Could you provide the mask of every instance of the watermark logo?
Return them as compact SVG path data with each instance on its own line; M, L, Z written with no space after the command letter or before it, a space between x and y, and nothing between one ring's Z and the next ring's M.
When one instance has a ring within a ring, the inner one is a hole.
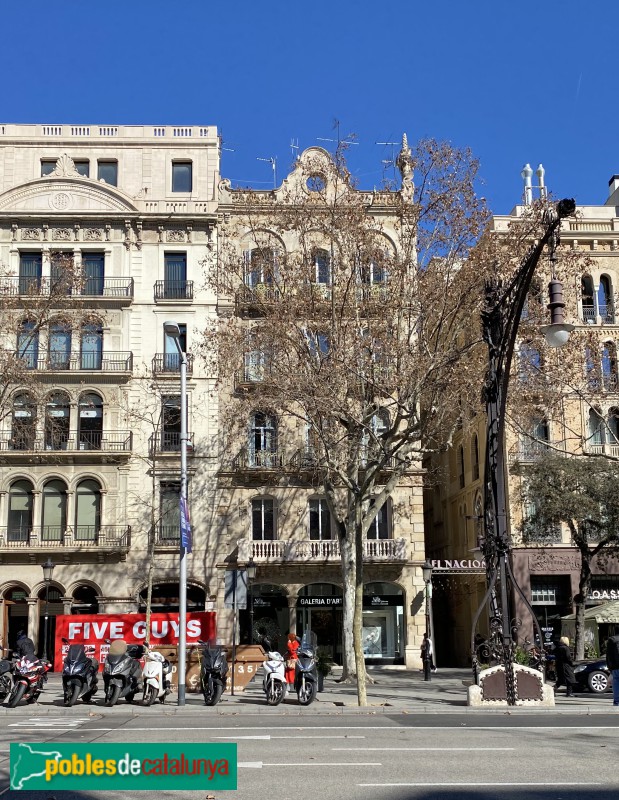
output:
M152 743L148 744L108 744L10 743L10 789L15 790L97 790L208 790L237 788L237 747L235 743L213 744Z

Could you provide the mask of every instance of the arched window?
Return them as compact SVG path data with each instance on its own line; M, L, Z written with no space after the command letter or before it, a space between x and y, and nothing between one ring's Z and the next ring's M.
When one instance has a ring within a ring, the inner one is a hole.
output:
M376 540L379 539L390 539L390 502L388 498L383 504L370 526L367 533L367 538ZM375 501L371 498L370 502L370 506L374 505Z
M17 480L11 486L9 492L9 502L7 536L9 541L29 542L33 521L33 487L30 481L26 480Z
M309 501L309 530L310 540L328 540L332 539L331 514L326 499L322 498L311 498Z
M64 392L58 391L52 393L47 399L45 407L45 426L44 437L46 450L58 450L67 449L70 436L70 399L68 394Z
M614 407L609 410L608 417L607 426L609 442L615 448L619 443L619 408ZM612 453L616 455L619 455L619 453Z
M66 513L67 495L66 486L62 480L51 480L46 483L43 488L43 500L42 519L41 540L62 543L64 539L66 528Z
M86 585L82 585L75 588L73 592L73 600L71 606L71 614L98 614L99 608L96 590L90 586Z
M37 324L32 320L23 320L20 326L17 339L17 355L22 361L26 369L36 369L38 364L39 344L39 334Z
M56 322L51 325L49 330L48 351L48 359L49 369L68 370L70 367L72 340L71 327L65 322Z
M462 489L465 485L465 471L464 450L463 446L458 446L458 471L459 487Z
M605 441L605 425L604 420L597 409L589 409L588 422L587 439L589 447L594 450L603 448Z
M97 540L100 529L101 499L101 492L99 482L89 479L80 482L77 487L76 496L75 526L74 535L74 540L92 542Z
M254 498L252 501L252 539L256 541L261 540L275 540L275 506L273 498Z
M615 321L613 303L612 284L610 277L607 274L600 277L600 283L598 291L598 313L604 324L614 324Z
M331 260L328 251L324 249L316 248L312 254L312 267L311 278L312 282L328 286L331 284Z
M594 289L593 278L589 275L584 275L581 280L581 291L583 322L594 324L596 320L596 314L594 298Z
M480 475L479 464L479 447L478 438L477 434L474 434L471 446L471 452L472 474L473 480L478 480Z
M248 287L253 288L262 285L272 285L275 281L277 270L277 253L275 249L270 247L259 247L246 252L245 256L246 262L245 282Z
M276 419L273 415L262 412L255 412L251 417L249 443L249 465L253 467L261 467L274 468L277 464L277 424Z
M615 345L611 342L605 342L602 347L602 361L601 359L603 388L607 391L615 391L617 387L617 354Z
M12 425L10 445L10 449L15 450L30 450L34 449L36 436L37 416L37 409L31 397L28 393L21 393L14 396L12 407Z
M79 415L78 424L78 446L80 450L101 450L103 429L103 402L100 396L95 393L85 393L80 396L78 406Z
M83 324L81 332L81 369L86 370L100 370L102 366L103 346L103 329L100 323L94 322Z

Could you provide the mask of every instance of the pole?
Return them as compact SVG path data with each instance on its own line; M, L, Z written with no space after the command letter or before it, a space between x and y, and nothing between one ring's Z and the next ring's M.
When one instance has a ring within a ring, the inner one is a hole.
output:
M232 649L232 666L231 689L231 696L234 696L235 680L236 646L237 624L237 594L236 590L237 584L237 576L238 574L236 565L233 572L233 626Z
M49 603L49 593L50 581L46 579L46 591L45 598L44 619L43 646L42 660L47 660L48 638L48 621L49 615L48 611Z
M428 640L430 636L430 620L429 597L429 581L425 580L425 623L426 633L425 631L426 640L423 659L424 681L431 681L431 655Z
M253 644L254 640L254 634L253 636L254 626L254 607L253 586L253 582L249 581L249 577L248 579L250 594L250 631L249 644Z
M179 536L179 554L180 558L179 571L179 636L178 659L178 706L185 706L186 684L186 651L187 647L186 630L187 598L187 555L182 536ZM175 340L181 359L180 369L181 391L181 497L187 503L187 427L187 356L180 346L178 336Z

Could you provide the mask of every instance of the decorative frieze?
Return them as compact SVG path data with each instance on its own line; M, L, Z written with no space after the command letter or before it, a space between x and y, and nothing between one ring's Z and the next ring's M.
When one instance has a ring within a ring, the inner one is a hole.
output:
M71 241L71 229L67 228L57 228L52 230L52 239L58 241Z
M103 230L96 228L86 228L84 231L84 241L103 241Z
M185 232L181 230L175 229L166 231L166 241L172 243L180 243L185 242L186 238Z
M32 240L39 241L41 238L41 232L39 228L25 228L22 232L22 240Z

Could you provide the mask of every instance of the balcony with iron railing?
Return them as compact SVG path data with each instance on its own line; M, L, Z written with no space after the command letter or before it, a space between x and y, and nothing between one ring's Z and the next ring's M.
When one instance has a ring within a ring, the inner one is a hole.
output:
M270 540L251 541L249 547L252 558L257 562L314 562L318 561L335 562L340 562L340 549L339 542L335 539L329 540L304 540L298 541ZM364 561L373 562L399 562L407 560L406 543L406 538L396 538L392 539L365 539L363 543L363 555Z
M55 426L40 435L23 428L17 432L6 434L0 438L0 452L2 459L11 458L16 461L28 454L36 453L39 457L44 456L53 459L69 456L73 458L77 457L85 460L99 457L106 460L113 455L117 457L130 457L132 450L132 431L64 431Z
M149 439L149 452L151 456L156 455L179 455L181 448L181 433L177 431L164 431L157 434L153 434ZM187 452L190 456L194 454L194 447L192 439L193 434L188 432Z
M274 304L280 300L280 292L279 288L270 284L265 283L251 286L245 285L240 286L235 293L235 301L237 313L242 314L252 313L259 314L261 309Z
M95 352L85 351L78 354L71 354L60 352L52 352L41 357L36 352L26 351L21 354L17 353L13 354L22 361L26 369L41 372L66 372L70 373L81 372L103 372L107 374L115 373L127 376L133 371L133 352L113 352L109 351Z
M153 359L152 364L152 370L154 375L159 376L176 376L180 375L181 358L179 352L173 353L157 353ZM192 375L193 371L194 358L192 354L187 353L187 373Z
M233 472L238 472L257 473L265 471L281 470L284 465L284 459L283 452L277 448L258 450L251 450L248 448L243 448L232 461L231 468Z
M156 302L167 301L193 301L193 290L194 282L190 280L157 280L154 286L154 298Z
M582 310L582 317L583 321L587 324L595 324L597 317L596 310L593 305L583 305Z
M132 302L134 294L134 279L129 277L97 277L87 278L72 285L60 285L58 281L48 277L13 276L0 279L0 295L25 298L30 297L48 297L52 294L62 297L80 299L99 299L121 305L127 305Z
M598 313L601 319L603 325L615 325L615 317L614 308L612 304L601 304L598 308Z
M160 522L155 529L155 539L154 543L157 548L171 548L177 550L180 545L180 523L170 524Z
M509 451L509 460L510 464L519 463L530 463L535 462L547 455L557 452L558 444L533 441L528 442L521 442Z
M0 528L0 551L6 552L11 551L24 552L28 550L85 550L126 552L130 549L131 541L131 526L110 526L106 525L92 526L76 526L43 526L27 528L11 526Z
M606 442L602 443L598 442L587 442L584 443L583 449L586 454L591 455L608 455L615 459L619 459L619 442Z

